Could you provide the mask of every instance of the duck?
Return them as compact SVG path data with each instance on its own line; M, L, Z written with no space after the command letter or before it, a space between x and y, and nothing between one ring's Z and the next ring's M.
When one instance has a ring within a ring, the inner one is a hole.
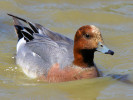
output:
M78 80L85 79L89 79L99 77L101 76L99 70L94 62L94 53L97 51L106 54L114 55L114 51L111 50L104 45L104 42L100 31L96 26L92 25L86 25L82 26L77 30L75 35L74 40L71 39L63 35L56 32L54 32L46 28L39 24L35 23L33 23L24 19L11 14L7 14L13 18L15 32L16 32L18 39L17 45L16 48L16 64L21 67L26 76L33 79L36 79L47 82L62 82Z

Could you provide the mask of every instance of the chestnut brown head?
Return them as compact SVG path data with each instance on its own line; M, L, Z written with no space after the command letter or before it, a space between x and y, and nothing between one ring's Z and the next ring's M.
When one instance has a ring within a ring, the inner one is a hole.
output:
M109 54L113 55L114 53L114 52L110 50L104 45L103 46L103 41L102 36L98 28L93 25L85 25L87 26L83 26L78 29L75 36L74 41L74 52L86 49L86 50L90 50L97 51L107 54Z
M98 45L98 41L99 42L103 43L102 37L100 33L99 29L92 25L88 25L80 27L77 31L74 39L74 42L75 46L74 44L75 49L96 49Z

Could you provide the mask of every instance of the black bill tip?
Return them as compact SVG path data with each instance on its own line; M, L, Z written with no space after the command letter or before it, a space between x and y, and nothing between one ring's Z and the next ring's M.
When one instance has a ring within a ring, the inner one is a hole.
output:
M104 54L107 54L114 55L114 51L110 50L107 50L109 51Z

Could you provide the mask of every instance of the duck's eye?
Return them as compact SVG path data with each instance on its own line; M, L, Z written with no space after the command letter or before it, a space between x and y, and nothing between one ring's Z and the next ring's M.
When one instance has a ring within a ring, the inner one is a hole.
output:
M85 34L85 37L88 38L91 36L89 34Z

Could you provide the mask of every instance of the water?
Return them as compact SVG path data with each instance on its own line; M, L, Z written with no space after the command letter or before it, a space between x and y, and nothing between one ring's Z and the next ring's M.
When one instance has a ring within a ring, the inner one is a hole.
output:
M131 0L85 0L79 0L75 1L69 0L51 0L53 1L45 0L0 0L0 99L3 100L133 100L133 79L132 75L133 71L133 14L133 1ZM99 69L101 69L105 75L110 74L114 74L127 75L126 79L129 81L123 82L125 78L121 76L119 76L112 78L108 76L103 77L94 79L90 79L74 81L70 82L58 83L49 83L39 82L35 80L30 79L24 75L21 69L15 64L15 60L14 58L16 50L17 37L13 30L12 19L6 15L9 13L13 14L27 19L35 23L39 23L53 31L61 33L73 39L75 33L78 28L83 25L91 24L95 25L100 28L104 39L105 44L111 49L115 51L115 56L106 55L99 53L95 53L95 61Z

